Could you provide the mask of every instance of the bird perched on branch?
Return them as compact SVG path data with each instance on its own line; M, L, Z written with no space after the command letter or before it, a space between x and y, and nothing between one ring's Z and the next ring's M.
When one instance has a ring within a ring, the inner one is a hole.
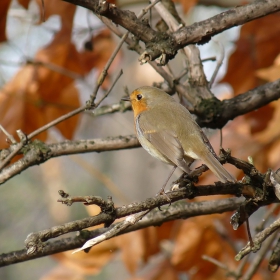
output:
M209 169L223 182L236 182L233 177L222 165L219 161L209 141L201 129L192 117L189 111L183 106L177 102L169 95L163 91L154 87L144 86L135 90L130 94L130 98L123 98L123 100L130 101L133 108L136 133L139 141L145 150L154 157L166 163L174 166L189 174L191 172L190 167L194 160L199 159L208 166Z

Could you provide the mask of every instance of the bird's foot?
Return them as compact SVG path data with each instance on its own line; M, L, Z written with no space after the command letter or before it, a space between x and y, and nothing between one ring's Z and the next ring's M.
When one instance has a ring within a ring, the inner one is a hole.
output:
M163 195L166 197L169 203L169 207L170 206L172 201L171 200L168 196L164 190L164 187L162 187L158 193L157 192L156 196ZM158 208L161 212L162 211L159 205Z

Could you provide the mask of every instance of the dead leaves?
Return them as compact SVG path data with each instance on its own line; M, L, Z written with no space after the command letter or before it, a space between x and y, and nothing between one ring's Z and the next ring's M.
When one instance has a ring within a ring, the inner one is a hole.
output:
M88 254L82 252L74 255L67 252L53 256L61 264L56 273L50 274L48 279L69 279L74 275L82 279L82 275L99 273L104 266L118 254L129 272L134 275L131 279L178 279L181 273L188 274L190 280L203 279L225 279L225 271L213 264L201 258L204 254L225 264L231 269L235 270L239 264L234 261L235 251L234 242L247 240L243 229L234 232L229 224L229 214L198 217L182 221L168 222L159 227L152 227L114 238L93 247ZM45 1L46 20L50 15L56 14L60 15L62 26L49 45L38 51L33 61L26 64L0 92L0 114L1 124L12 134L19 128L28 133L79 106L79 96L74 81L77 77L82 78L95 66L100 72L114 48L109 31L104 31L92 38L89 45L94 47L92 52L88 49L79 53L71 41L75 6L55 0ZM275 59L280 52L280 45L274 42L278 41L280 26L279 14L274 14L244 25L241 30L240 38L237 43L235 52L230 59L228 71L223 81L230 83L236 95L262 84L264 80L271 81L279 77L279 58ZM258 168L264 171L269 167L278 168L280 147L279 137L280 107L279 101L233 121L224 131L224 144L232 149L233 156L245 159L249 155L253 157ZM56 126L65 138L71 138L77 126L77 116ZM0 5L0 41L6 39L5 30L6 16L10 1L2 1ZM185 12L197 1L183 1ZM242 174L236 170L230 170L236 177L241 178ZM28 0L19 1L25 8L30 4ZM38 138L46 140L46 133L42 133ZM213 141L218 144L218 137ZM210 175L203 181L209 180ZM258 275L258 279L265 279Z
M187 13L191 8L195 6L198 1L199 0L191 0L187 1L181 0L177 0L173 2L179 2L181 5L185 14L187 14Z
M241 29L240 37L236 44L236 49L230 58L227 72L222 82L228 82L233 88L234 94L237 95L262 84L259 69L268 67L273 64L276 57L280 52L280 45L274 43L278 40L280 29L280 14L276 13L267 16L245 24ZM265 129L269 122L272 118L274 113L274 107L270 104L256 111L246 114L246 121L250 123L251 133L258 133Z
M6 36L6 28L7 14L10 4L11 0L2 0L0 4L0 42L6 41L7 37Z
M217 228L217 221L224 231L231 230L230 226L226 226L230 217L227 213L222 215L213 215L210 217L197 217L189 220L168 222L159 227L151 227L120 236L106 241L91 248L89 253L80 252L74 255L68 252L55 255L60 264L64 266L66 275L71 271L74 273L89 274L95 274L99 273L103 266L113 258L119 255L121 260L129 272L134 276L130 279L148 279L155 280L168 279L179 279L180 273L188 273L191 279L214 279L218 275L224 275L224 272L213 264L201 259L203 255L207 255L228 264L233 268L237 265L234 261L235 251L229 241ZM244 230L242 235L244 240ZM195 272L192 276L191 271Z
M38 51L34 59L27 62L18 72L0 91L0 115L1 123L9 133L15 135L16 129L21 129L24 133L28 134L55 119L79 107L80 106L79 93L75 85L75 80L83 78L93 68L97 68L99 73L109 58L114 47L110 32L105 30L92 37L91 44L94 46L92 51L86 50L78 52L75 46L71 41L73 25L73 20L77 6L59 1L47 1L45 5L46 18L53 14L60 14L62 25L60 31L56 33L51 43ZM65 138L70 139L75 131L78 123L78 115L61 123L56 126ZM48 132L44 132L36 137L41 140L45 140ZM4 137L1 137L0 147L6 146ZM26 7L29 1L24 1L22 4ZM104 88L109 81L105 80Z

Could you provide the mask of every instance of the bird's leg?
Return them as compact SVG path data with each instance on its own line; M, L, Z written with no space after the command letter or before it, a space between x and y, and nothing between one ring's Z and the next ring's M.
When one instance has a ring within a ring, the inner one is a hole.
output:
M166 196L169 201L170 202L171 202L170 199L166 194L164 190L169 180L175 171L177 167L178 166L174 166L167 179L163 185L160 190L157 194L157 196L162 194Z

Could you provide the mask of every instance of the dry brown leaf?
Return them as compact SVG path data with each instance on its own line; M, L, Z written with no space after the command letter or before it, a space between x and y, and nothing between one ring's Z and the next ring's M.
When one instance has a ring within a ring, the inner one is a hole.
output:
M85 71L90 71L94 67L98 69L98 73L102 72L104 67L111 55L115 48L115 43L112 38L110 31L105 29L96 36L92 38L91 42L93 47L93 51L89 51L85 50L85 51L81 53L81 60L83 64ZM120 51L109 68L108 73L109 74L102 85L102 89L107 89L109 85L110 81L110 74L116 72L114 71L119 70L119 66L121 55Z
M7 14L10 4L11 0L4 0L0 1L0 42L6 41L7 40L6 35L6 28Z
M161 256L157 256L159 260L155 260L155 263L149 264L137 273L139 274L133 277L129 279L131 280L167 280L165 279L172 280L179 280L178 273L170 263L170 262L167 257L161 254Z
M80 273L74 270L69 268L62 265L58 265L53 269L49 271L38 280L83 280L85 279L83 275Z
M256 71L256 76L259 77L259 78L269 82L272 82L280 78L280 53L276 58L272 66L271 66L267 68L263 68Z
M129 272L133 274L137 269L138 267L143 261L144 252L145 248L143 243L144 243L142 232L142 230L139 230L132 233L118 237L117 240L119 248L121 248L121 257L123 262L126 266Z
M76 5L75 5L61 1L51 0L44 1L44 5L42 5L42 0L36 0L40 10L41 19L39 23L40 23L44 20L46 21L50 16L55 15L59 15L61 18L62 24L63 24L67 23L72 24L72 16L76 9ZM45 16L43 19L43 15Z
M80 252L73 254L69 251L53 255L52 257L54 258L61 264L76 272L84 275L89 274L95 274L99 273L103 266L107 264L115 254L118 249L116 239L111 239L103 242L94 246L90 249L89 253Z
M28 9L28 8L30 1L31 0L18 0L16 1L26 9ZM41 6L42 2L42 0L40 3Z
M61 31L57 33L53 41L43 49L38 52L35 58L36 61L40 61L41 64L27 65L20 70L15 76L3 89L0 93L0 113L1 123L9 133L15 135L15 130L20 129L27 134L62 115L71 111L79 106L79 95L72 78L67 75L69 71L76 74L84 75L95 67L100 71L107 61L111 54L114 44L109 31L105 30L92 39L95 47L92 52L86 51L78 53L75 47L71 42L72 20L75 10L72 8L72 14L67 14L68 18L63 22ZM56 125L65 138L71 138L76 128L78 117L77 116ZM46 131L36 137L42 140L46 140ZM51 68L60 66L62 73L52 70ZM2 137L2 145L7 145L3 143L4 137Z
M174 2L177 2L181 4L183 8L184 13L186 13L194 6L195 6L198 1L199 0L187 0L189 1L183 0L177 0Z
M241 27L240 37L236 43L236 49L229 59L229 64L227 72L223 80L221 81L230 83L234 89L234 93L237 95L259 85L260 83L254 72L258 69L268 67L272 64L276 57L280 52L280 45L274 43L278 40L280 31L280 13L275 13L248 23Z
M218 234L213 221L215 219L219 219L219 215L211 215L211 217L207 216L197 217L183 222L179 230L175 239L175 246L171 258L171 262L178 271L189 271L193 269L195 270L195 274L192 279L206 279L217 271L217 267L209 262L202 260L202 255L206 255L226 263L230 266L231 262L234 258L235 253L231 246Z
M236 49L230 58L227 73L222 81L231 84L234 90L235 96L259 85L261 82L255 73L257 69L269 67L273 62L275 58L280 52L280 44L275 44L279 37L280 27L280 13L275 13L243 25L241 29L240 37L236 44ZM274 112L270 104L256 111L246 114L247 121L250 121L251 133L257 133L261 131L265 128L272 117Z
M122 259L127 268L131 273L135 273L141 264L147 261L149 257L159 251L159 244L160 240L158 239L157 232L156 228L151 227L144 229L140 230L124 235L120 236L116 238L118 246L122 253Z

